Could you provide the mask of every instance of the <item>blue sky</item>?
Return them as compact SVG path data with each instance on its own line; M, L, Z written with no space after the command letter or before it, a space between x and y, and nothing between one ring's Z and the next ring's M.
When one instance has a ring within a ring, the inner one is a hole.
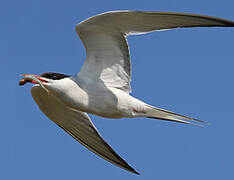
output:
M40 74L44 72L60 72L66 74L74 74L79 71L85 57L85 50L74 29L77 23L93 15L111 10L137 10L183 12L203 14L234 20L233 1L229 0L201 0L191 1L185 0L175 1L171 0L129 1L122 0L114 1L106 0L92 1L88 0L82 1L54 1L10 0L0 2L0 50L1 114L0 139L1 143L0 154L0 178L5 180L22 179L26 180L53 179L61 180L68 179L147 179L230 179L234 178L233 167L234 158L233 129L234 124L233 113L234 101L233 94L234 90L233 79L234 74L233 65L234 28L204 28L182 29L158 32L141 36L132 36L128 38L131 52L133 76L132 83L133 91L132 95L150 104L163 108L207 121L212 124L204 128L144 118L111 120L95 116L91 116L96 126L107 142L133 167L142 174L137 176L121 169L103 160L89 151L64 132L40 112L30 94L30 84L20 87L18 86L19 74L24 73Z

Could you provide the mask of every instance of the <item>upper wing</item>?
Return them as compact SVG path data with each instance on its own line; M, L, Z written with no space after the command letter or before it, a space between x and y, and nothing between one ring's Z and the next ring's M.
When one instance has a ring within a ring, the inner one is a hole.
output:
M200 15L180 13L156 12L126 11L117 11L113 12L109 12L89 18L76 26L76 31L85 46L87 55L86 60L79 74L77 75L99 82L104 83L106 86L119 88L127 92L131 92L130 83L131 75L129 51L125 36L131 34L141 34L158 30L167 29L187 27L201 27L224 26L234 26L234 22L219 18Z
M49 95L45 90L38 86L33 86L31 90L32 97L38 105L41 111L48 117L69 134L75 139L90 150L106 160L122 168L134 173L139 174L120 157L104 140L98 132L87 114L88 113L81 112L66 106L56 99L53 95Z

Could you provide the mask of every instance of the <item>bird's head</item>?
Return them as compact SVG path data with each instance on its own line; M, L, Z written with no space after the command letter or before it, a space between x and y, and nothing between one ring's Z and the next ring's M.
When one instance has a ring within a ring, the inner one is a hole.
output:
M44 73L39 76L38 75L28 74L22 74L23 78L19 81L19 86L21 86L29 82L32 83L36 84L45 83L49 83L55 80L59 80L70 76L59 73L48 72L46 72L48 73Z

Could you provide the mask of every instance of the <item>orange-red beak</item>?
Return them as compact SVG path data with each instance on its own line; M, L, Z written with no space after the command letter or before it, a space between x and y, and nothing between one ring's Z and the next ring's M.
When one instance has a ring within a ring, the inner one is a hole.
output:
M25 74L23 74L21 75L25 77L23 78L19 81L19 86L21 86L27 83L28 82L36 84L39 84L35 81L27 78L27 76L32 76L43 82L48 82L46 79L37 75Z

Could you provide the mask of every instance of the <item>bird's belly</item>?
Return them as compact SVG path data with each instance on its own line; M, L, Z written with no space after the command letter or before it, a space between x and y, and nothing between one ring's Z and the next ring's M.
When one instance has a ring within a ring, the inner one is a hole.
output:
M118 103L118 97L117 97L113 94L109 92L104 92L106 93L100 92L97 94L88 93L87 100L88 100L84 107L83 106L83 111L96 115L108 118L120 118L124 117L126 113L121 109L119 108Z
M85 103L83 100L82 102L80 98L71 98L73 99L69 102L73 101L72 106L76 109L85 112L100 116L108 118L121 118L126 116L123 110L118 108L117 100L114 98L107 95L104 96L100 95L94 97L94 96L87 95L85 98L86 99Z
M69 88L63 89L63 86L58 87L60 88L53 89L53 94L55 94L58 99L68 106L77 110L85 112L104 117L109 118L120 118L128 116L128 114L127 109L123 108L119 108L119 100L117 96L113 92L108 89L97 88L87 89L82 88L75 83L69 83Z
M131 117L133 116L132 105L132 98L126 93L121 90L113 88L109 89L102 89L98 90L93 93L94 91L88 93L88 103L86 108L86 112L87 112L100 116L108 118L116 118Z

